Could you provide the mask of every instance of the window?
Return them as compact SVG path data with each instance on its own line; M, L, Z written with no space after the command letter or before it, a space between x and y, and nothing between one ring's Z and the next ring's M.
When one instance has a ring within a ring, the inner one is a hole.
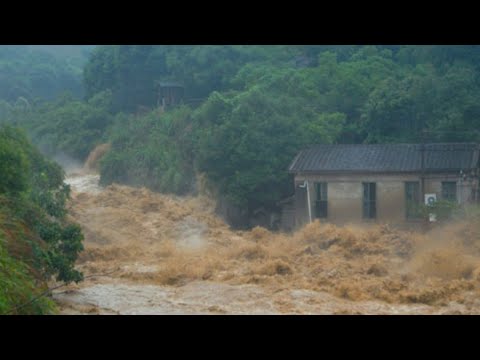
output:
M406 218L411 219L420 217L420 187L419 182L405 182L405 189L406 211Z
M456 187L456 182L442 182L442 199L444 200L457 202Z
M328 212L328 201L327 203L328 190L327 183L325 182L318 182L320 183L315 183L316 194L315 211L316 218L327 218Z
M363 217L369 219L376 218L376 183L363 183Z

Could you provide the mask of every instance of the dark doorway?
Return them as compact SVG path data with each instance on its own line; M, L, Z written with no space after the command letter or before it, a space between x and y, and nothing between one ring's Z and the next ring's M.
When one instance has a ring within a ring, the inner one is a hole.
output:
M325 182L317 182L319 183L315 183L316 197L315 208L315 214L316 218L327 218L328 216L328 184Z

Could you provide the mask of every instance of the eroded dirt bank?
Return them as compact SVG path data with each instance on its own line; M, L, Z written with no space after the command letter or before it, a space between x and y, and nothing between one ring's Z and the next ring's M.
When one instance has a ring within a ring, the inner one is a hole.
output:
M230 230L221 219L214 215L214 204L206 197L182 198L153 193L147 190L115 185L100 190L97 184L98 174L78 174L68 177L74 191L71 205L71 217L82 226L86 238L85 247L78 266L86 276L94 274L110 274L105 276L88 278L82 283L61 289L55 296L65 314L269 314L296 313L319 314L425 314L480 313L480 225L462 222L435 229L425 234L395 230L387 226L358 227L354 226L341 227L315 222L291 235L272 233L260 227L247 232Z

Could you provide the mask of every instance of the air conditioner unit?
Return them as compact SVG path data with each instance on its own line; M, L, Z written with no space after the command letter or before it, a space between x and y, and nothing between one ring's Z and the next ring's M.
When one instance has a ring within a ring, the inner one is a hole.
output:
M436 194L425 194L425 205L433 205L437 200Z
M428 206L433 206L434 204L437 200L436 194L425 194L425 204ZM436 222L436 214L432 213L429 213L429 221L432 222Z

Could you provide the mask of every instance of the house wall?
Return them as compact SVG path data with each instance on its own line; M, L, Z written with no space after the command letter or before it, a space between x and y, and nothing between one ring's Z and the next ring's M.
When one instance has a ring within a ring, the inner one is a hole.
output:
M337 223L358 222L401 223L406 221L405 186L406 181L420 181L420 174L375 174L327 175L305 174L296 174L295 179L295 223L297 227L309 222L308 203L305 189L301 189L298 185L308 181L312 220L315 219L315 202L316 196L314 182L328 182L328 218L323 221ZM474 201L472 189L477 189L478 181L462 181L457 174L440 174L425 176L425 193L437 193L437 199L441 199L441 181L457 181L457 201L462 204ZM362 205L363 199L363 182L375 182L377 194L376 201L377 219L363 219Z
M441 192L441 183L444 181L455 181L457 184L457 202L460 204L464 204L471 203L475 201L475 192L478 187L478 179L468 179L464 180L456 174L446 174L442 175L432 175L428 176L425 182L425 193L434 193L437 195L437 199L442 199Z
M291 231L295 229L295 208L293 203L282 206L280 229L283 231Z

